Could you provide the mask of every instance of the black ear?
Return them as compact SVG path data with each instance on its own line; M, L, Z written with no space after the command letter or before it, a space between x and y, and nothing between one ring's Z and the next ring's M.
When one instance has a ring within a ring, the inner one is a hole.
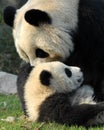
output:
M51 24L51 19L47 13L43 11L39 10L32 9L28 11L25 13L25 20L30 24L35 26L39 26L40 22L41 23Z
M50 84L50 78L52 78L52 77L51 73L45 70L43 70L40 75L40 80L43 85L49 86Z
M16 13L16 9L14 7L10 6L6 7L4 10L4 15L3 13L4 17L3 15L5 23L10 26L13 27L14 19Z

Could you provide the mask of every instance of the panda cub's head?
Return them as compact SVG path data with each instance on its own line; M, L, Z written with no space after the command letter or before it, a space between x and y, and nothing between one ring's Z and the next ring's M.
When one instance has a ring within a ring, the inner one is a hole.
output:
M57 62L49 62L40 64L33 69L30 74L24 87L24 98L26 105L26 109L29 116L31 120L36 120L38 117L39 107L45 99L53 94L58 93L66 93L71 92L79 87L82 83L83 79L83 75L80 69L81 68L75 67L71 67L67 66L64 64L60 62L56 61Z
M74 30L76 30L78 19L78 6L79 0L65 0L67 1L61 0L51 0L45 1L47 0L28 0L28 1L24 6L17 10L15 8L11 7L7 7L4 12L4 19L7 24L13 27L13 33L15 44L17 51L22 59L31 64L32 66L42 62L57 61L55 60L61 61L65 61L65 59L69 57L71 52L74 50L74 46L72 40L71 35Z
M54 62L49 62L40 64L33 69L28 78L28 79L27 83L31 83L31 86L35 89L36 89L40 91L40 89L44 91L44 89L51 90L53 92L59 92L57 93L64 92L71 92L79 87L80 87L81 84L83 80L83 74L80 69L79 67L74 67L68 66L60 62L56 61ZM35 88L34 87L35 85Z

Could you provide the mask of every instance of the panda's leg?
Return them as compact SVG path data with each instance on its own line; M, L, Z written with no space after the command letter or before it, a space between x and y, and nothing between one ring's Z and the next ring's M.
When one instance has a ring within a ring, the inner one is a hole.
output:
M104 102L100 102L102 103L90 104L86 104L74 105L72 106L72 110L69 116L70 120L71 118L70 122L73 124L76 124L80 126L81 125L83 125L87 127L92 126L100 125L104 125Z
M96 115L98 116L96 116L92 119L87 122L87 124L92 126L93 125L99 125L97 124L102 125L104 125L104 111L103 111L98 114Z
M72 100L72 105L77 104L95 104L97 103L93 100L94 96L93 98L94 91L92 87L88 85L83 85L82 87L78 88L75 92L75 94L73 94L72 98L71 102Z

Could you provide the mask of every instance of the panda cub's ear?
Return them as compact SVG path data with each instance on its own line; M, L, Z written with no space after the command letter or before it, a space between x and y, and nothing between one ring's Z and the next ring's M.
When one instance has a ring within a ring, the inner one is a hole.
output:
M50 84L50 79L52 78L52 74L49 72L45 70L43 70L40 74L40 80L43 85L49 86Z
M38 26L42 23L49 24L51 24L51 19L47 13L43 11L34 9L32 9L28 11L24 14L26 15L24 16L26 21L30 24L34 26Z
M10 6L9 6L5 8L3 14L4 20L6 24L12 27L13 27L14 20L16 12L16 9L14 7Z

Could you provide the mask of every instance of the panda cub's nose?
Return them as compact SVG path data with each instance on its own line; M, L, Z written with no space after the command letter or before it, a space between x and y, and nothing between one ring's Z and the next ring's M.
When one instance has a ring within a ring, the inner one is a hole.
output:
M77 80L79 83L82 82L82 77Z
M72 72L67 68L65 68L65 72L68 77L70 78L72 76Z

